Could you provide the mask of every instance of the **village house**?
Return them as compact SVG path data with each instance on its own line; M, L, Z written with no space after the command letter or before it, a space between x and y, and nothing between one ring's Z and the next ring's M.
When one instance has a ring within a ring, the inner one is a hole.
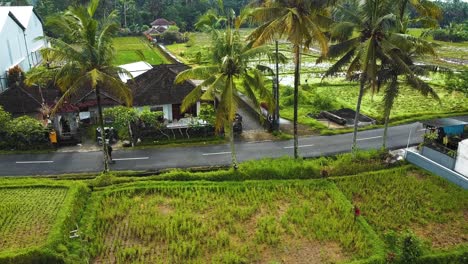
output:
M177 74L190 67L183 64L158 65L152 66L144 61L118 66L125 69L132 75L133 80L126 76L120 76L123 82L127 83L133 94L133 106L139 109L148 108L152 111L160 111L164 113L164 119L169 123L176 122L188 114L192 116L197 116L200 110L200 102L185 112L181 112L181 104L183 100L197 85L196 81L188 81L181 84L174 84ZM0 94L0 105L14 116L28 115L47 122L48 115L47 110L54 108L61 95L60 91L52 85L44 87L27 87L23 85L15 86ZM67 99L60 109L50 118L54 128L62 141L70 141L77 140L80 123L96 123L98 114L96 97L94 89L85 87ZM114 95L109 87L102 87L101 94L101 103L104 108L124 105L124 101Z
M40 63L42 60L39 50L46 45L46 41L36 39L44 36L42 21L34 10L32 6L0 6L0 92L4 91L8 88L7 77L7 73L9 69L17 65L25 72Z
M151 28L144 33L151 35L154 34L160 34L165 32L170 26L175 25L175 22L171 22L163 18L161 18L154 20L151 24Z

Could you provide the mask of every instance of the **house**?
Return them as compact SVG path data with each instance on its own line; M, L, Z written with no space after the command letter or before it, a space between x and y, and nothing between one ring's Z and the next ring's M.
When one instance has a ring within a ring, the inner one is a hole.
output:
M44 36L42 21L34 10L32 6L0 6L0 92L7 90L7 71L11 68L17 65L25 72L41 62L42 60L39 50L47 45L45 41L36 39Z
M154 20L151 24L152 28L150 29L153 34L156 33L162 33L166 31L171 25L175 25L175 22L171 22L163 18L161 18Z
M186 112L181 112L181 105L183 100L197 85L196 81L188 81L181 84L175 84L174 82L177 75L181 72L189 68L189 67L183 64L167 64L163 65L156 65L150 70L136 77L128 82L133 94L133 105L140 108L149 107L153 111L162 111L164 114L164 118L169 121L175 121L184 117L184 114L190 114L193 116L197 116L200 110L200 102L199 102Z

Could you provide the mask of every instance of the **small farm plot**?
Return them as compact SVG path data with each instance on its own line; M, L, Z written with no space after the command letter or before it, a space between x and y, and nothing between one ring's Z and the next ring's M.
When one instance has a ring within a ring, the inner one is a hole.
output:
M94 205L88 208L93 216L85 219L95 219L88 232L93 240L90 251L94 253L94 263L300 263L331 263L366 258L377 250L378 245L374 243L375 234L371 234L364 221L354 222L352 206L331 182L319 181L282 181L231 183L152 183L148 182L125 185L113 190L102 191L93 197Z
M28 248L33 246L38 247L45 245L49 232L56 221L56 217L67 195L68 189L59 187L14 187L4 188L0 187L0 253L7 251L11 251Z
M341 178L336 181L337 185L354 204L361 208L362 214L379 235L387 242L387 247L393 250L395 238L409 231L424 241L422 247L428 253L443 250L448 250L463 247L468 248L468 191L462 189L438 177L412 167L405 167L397 169L364 174L355 177Z
M468 111L468 99L460 94L448 92L440 86L433 86L441 100L439 101L429 96L425 97L418 92L405 86L401 86L400 91L400 95L396 98L394 106L391 113L391 121L405 120L406 119L423 115L439 115L449 113ZM334 80L329 80L329 84L323 84L316 91L326 97L336 98L338 104L355 110L359 89L358 84L336 79ZM361 109L363 113L374 118L381 120L383 115L382 101L384 96L383 88L381 91L373 95L369 91L363 98Z
M145 39L141 37L119 37L113 39L114 47L116 51L116 55L114 61L113 60L114 65L119 65L131 63L141 61L145 61L152 65L156 65L163 64L168 62L164 56L157 49L152 47L150 43Z

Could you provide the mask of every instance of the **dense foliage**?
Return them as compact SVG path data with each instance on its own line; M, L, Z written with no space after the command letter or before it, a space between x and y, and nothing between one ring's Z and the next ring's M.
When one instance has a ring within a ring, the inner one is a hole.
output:
M48 138L47 129L37 120L28 116L23 116L16 118L11 118L10 114L4 111L0 105L0 149L28 150L42 148L48 146Z

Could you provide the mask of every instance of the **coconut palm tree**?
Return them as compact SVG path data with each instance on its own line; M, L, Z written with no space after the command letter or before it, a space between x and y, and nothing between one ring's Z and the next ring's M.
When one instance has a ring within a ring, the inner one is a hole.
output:
M63 94L56 104L54 112L61 107L68 98L82 89L92 88L95 92L97 101L99 126L104 132L101 99L101 90L105 87L129 106L132 104L131 92L119 78L119 74L129 74L123 69L113 66L114 51L112 43L112 38L120 27L115 22L118 13L112 12L101 24L94 18L95 12L99 4L99 0L92 0L87 6L71 7L63 14L50 18L46 23L61 37L55 38L46 38L50 46L41 50L46 67L40 67L30 73L27 77L27 83L31 84L43 81L44 76L50 77ZM103 139L104 165L104 172L109 171L109 157L107 151L107 143Z
M298 135L297 130L298 122L298 99L300 79L300 73L301 51L308 52L313 41L318 42L323 53L326 54L328 50L328 40L322 30L323 27L327 26L330 22L326 15L325 8L336 1L308 0L265 0L260 3L258 7L254 7L250 12L250 15L254 21L262 23L259 27L252 32L248 38L249 40L253 41L253 46L256 47L275 40L284 37L292 44L293 48L295 68L294 73L294 115L293 119L294 131L294 157L298 159Z
M419 64L413 63L419 56L430 55L435 56L435 52L431 44L422 39L407 35L395 33L390 36L389 42L393 44L389 53L390 57L384 57L380 68L377 74L378 86L386 84L383 100L384 116L384 128L383 143L382 147L386 149L388 130L388 126L390 119L390 115L396 98L400 92L400 85L403 84L408 87L419 92L424 96L431 95L434 99L439 100L438 96L434 89L427 83L417 76L426 75L431 72L448 72L449 70L435 65Z
M384 147L386 143L387 128L391 109L399 90L398 76L404 76L407 84L411 87L418 90L425 95L430 94L437 98L435 92L417 76L432 67L430 66L418 66L414 64L412 56L426 54L435 54L430 44L423 40L399 33L399 29L396 17L392 12L394 11L393 2L382 0L369 0L359 3L356 10L348 10L341 7L339 12L345 17L344 22L337 23L331 31L331 38L339 41L335 44L330 46L328 58L339 58L326 72L324 78L335 74L340 71L343 67L347 66L347 78L353 80L359 80L360 86L356 110L352 148L356 149L358 121L362 99L366 88L370 87L374 94L383 84L387 85L384 98L384 117L386 125L384 132ZM354 36L353 32L360 32ZM322 56L319 61L326 57Z
M321 56L318 61L325 59L338 59L325 73L323 78L334 75L342 70L342 68L347 67L346 74L347 78L351 80L359 80L359 92L356 109L353 138L352 149L356 149L357 139L358 121L360 114L360 109L362 100L366 87L370 86L373 93L377 87L377 73L379 65L384 57L389 57L390 43L388 40L390 35L396 30L396 18L392 13L392 6L388 1L380 0L369 0L358 3L358 10L347 10L341 7L341 12L346 15L346 21L337 24L331 29L331 38L339 41L335 44L330 46L328 56ZM359 33L353 36L353 32Z
M442 10L437 4L432 1L424 0L398 0L393 2L397 10L396 11L398 16L398 20L400 25L400 33L406 33L408 24L413 23L417 22L421 23L425 27L438 27L438 20L442 19ZM419 15L417 18L410 20L405 14L410 6L414 8Z
M219 100L216 109L215 127L216 131L224 130L228 133L230 140L232 163L233 168L237 169L237 161L234 144L234 140L233 123L240 99L238 92L239 90L238 83L242 81L243 91L250 98L257 108L261 109L258 97L267 102L268 107L273 107L271 92L267 87L264 81L263 74L264 67L251 67L249 63L258 56L267 55L271 52L267 47L262 47L252 48L251 45L246 45L241 41L238 29L231 29L229 22L226 31L217 31L218 36L213 47L213 61L211 65L197 67L181 72L174 82L179 83L192 79L202 79L204 81L188 94L184 100L181 107L183 112L200 99L207 100Z

